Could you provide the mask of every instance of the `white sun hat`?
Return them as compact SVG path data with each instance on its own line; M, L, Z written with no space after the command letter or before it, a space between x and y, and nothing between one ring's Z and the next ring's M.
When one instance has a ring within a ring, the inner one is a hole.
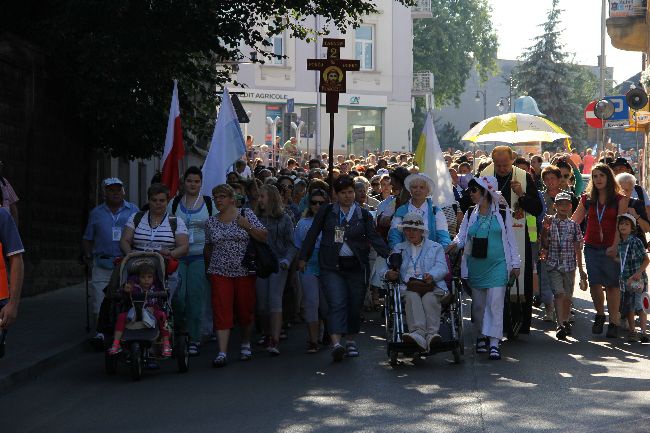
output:
M422 215L417 212L409 212L402 218L402 222L397 225L398 229L401 231L405 228L412 228L422 230L425 234L428 233L428 228L423 219Z
M435 191L435 182L430 177L425 174L417 173L413 173L406 177L404 184L405 188L410 192L411 192L410 188L411 184L415 181L422 181L426 183L429 189L429 196Z

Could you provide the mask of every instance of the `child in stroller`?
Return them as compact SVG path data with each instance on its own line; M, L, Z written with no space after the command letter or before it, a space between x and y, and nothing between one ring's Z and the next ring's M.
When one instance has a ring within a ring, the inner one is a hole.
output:
M157 326L162 337L162 357L169 357L173 354L170 342L170 334L167 328L167 316L163 309L164 300L149 295L150 292L158 292L162 290L160 284L157 280L155 267L149 263L142 263L136 269L135 274L129 276L122 289L122 294L125 301L123 305L130 305L130 300L132 295L145 295L145 304L143 310L143 320L145 321L154 319ZM108 350L108 355L114 355L122 351L120 341L125 329L127 321L134 321L133 312L133 307L127 311L123 311L117 315L113 342L111 346ZM149 314L154 317L144 317Z
M401 263L398 271L394 269L388 270L384 275L388 281L399 282L402 295L405 301L405 307L406 319L409 332L402 335L402 340L406 342L413 342L426 353L434 346L441 343L442 339L438 332L440 327L442 306L441 301L442 296L447 294L448 290L445 280L448 270L444 249L441 245L427 238L427 230L422 216L415 212L410 212L404 216L402 223L397 226L404 233L406 240L396 245L393 250L393 254L401 254Z

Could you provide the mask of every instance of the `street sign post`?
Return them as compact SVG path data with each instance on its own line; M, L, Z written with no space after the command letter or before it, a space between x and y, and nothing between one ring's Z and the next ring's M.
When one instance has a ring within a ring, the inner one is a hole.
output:
M595 116L594 109L596 105L597 101L595 100L589 103L585 108L584 113L584 117L587 125L593 128L603 128L603 120L599 119Z

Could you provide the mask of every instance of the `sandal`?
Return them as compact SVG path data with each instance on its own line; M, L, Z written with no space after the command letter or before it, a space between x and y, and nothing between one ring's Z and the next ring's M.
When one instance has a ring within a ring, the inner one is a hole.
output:
M227 356L224 352L220 352L213 361L212 363L213 367L218 368L226 366L227 362Z
M490 349L490 353L489 358L492 360L499 360L501 359L501 355L499 347L495 346L491 346Z
M252 359L252 353L251 349L250 344L246 345L241 345L240 350L240 360L243 361L248 361Z
M476 343L476 353L486 353L488 352L487 347L487 343L485 338L477 338Z
M355 342L347 342L346 345L346 356L349 357L357 357L359 356L359 352Z
M191 357L199 356L200 352L200 350L199 348L200 344L195 342L190 342L188 346L188 352Z
M306 352L308 354L314 354L318 352L320 348L319 344L317 343L312 342L308 342L308 344Z

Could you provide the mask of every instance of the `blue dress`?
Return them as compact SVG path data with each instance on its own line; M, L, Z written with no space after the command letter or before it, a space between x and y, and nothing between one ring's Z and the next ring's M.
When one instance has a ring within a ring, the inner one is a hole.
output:
M488 249L486 258L475 258L470 255L467 257L468 281L471 288L476 289L486 289L494 287L501 287L506 286L508 278L507 271L507 267L502 237L502 230L496 215L485 216L479 215L477 219L468 231L470 240L476 237L483 238L488 237Z

